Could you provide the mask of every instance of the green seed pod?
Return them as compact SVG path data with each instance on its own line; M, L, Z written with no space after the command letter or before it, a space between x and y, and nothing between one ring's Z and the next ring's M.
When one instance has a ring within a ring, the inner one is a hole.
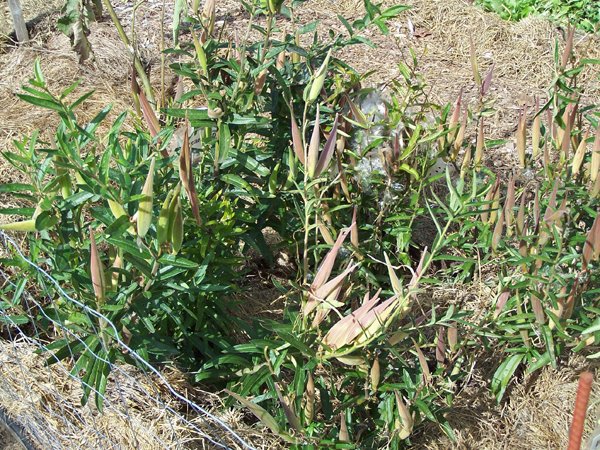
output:
M180 199L181 198L177 197L174 210L174 215L173 222L171 239L173 248L173 253L175 254L179 252L182 246L184 229L183 224L182 208Z
M171 202L175 191L173 188L167 195L163 203L162 207L160 211L158 220L157 225L157 238L159 247L170 240L169 229L170 210Z
M16 231L29 232L36 231L35 225L36 219L30 219L28 220L22 221L3 224L0 224L0 230L9 231Z
M105 300L106 290L106 285L104 269L96 244L94 234L91 226L89 230L91 243L90 246L90 268L91 278L96 299L99 305L103 304Z
M144 198L140 201L137 216L137 225L138 235L141 239L146 235L150 227L152 220L153 196L153 186L155 162L154 156L151 161L150 167L142 192Z
M318 71L314 74L314 78L309 86L308 95L305 101L308 103L313 103L318 97L323 87L327 72L328 66L332 51L332 48L328 52L326 57Z
M277 163L274 169L269 178L268 185L270 194L275 194L277 191L277 182L278 174L280 167L280 163Z

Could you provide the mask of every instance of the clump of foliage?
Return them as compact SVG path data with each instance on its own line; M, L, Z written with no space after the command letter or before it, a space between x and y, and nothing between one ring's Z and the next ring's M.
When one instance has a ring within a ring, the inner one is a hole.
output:
M533 111L530 145L526 110L522 113L515 141L520 163L504 189L500 176L483 166L484 154L494 143L484 138L484 121L494 110L486 96L494 74L480 75L473 55L473 75L480 97L474 110L464 107L461 91L455 104L442 107L429 103L415 57L399 64L399 77L383 92L364 87L365 78L335 56L342 47L368 42L360 33L371 24L387 33L386 21L407 9L403 5L384 9L365 0L366 15L352 24L341 18L347 32L319 39L316 23L298 24L293 19L293 6L274 1L243 3L250 19L248 29L260 32L259 40L224 41L215 26L214 1L181 15L190 23L190 36L182 35L176 20L173 70L190 88L157 112L133 78L134 93L148 133L140 123L131 131L123 131L124 113L103 133L108 107L86 125L78 122L76 109L88 96L67 102L73 87L58 95L48 90L39 65L20 99L56 112L61 119L52 142L42 142L35 133L3 154L30 182L4 186L32 203L31 209L5 212L32 214L32 218L3 228L27 232L30 257L53 274L75 300L104 315L111 323L50 290L44 315L67 325L80 339L52 339L52 325L24 314L19 322L36 321L37 329L47 333L52 360L74 357L74 371L85 374L86 400L92 386L102 393L112 362L132 359L118 350L121 341L152 362L171 359L195 374L196 381L223 388L273 432L295 447L404 448L424 421L436 421L451 438L453 433L447 418L455 394L482 350L504 353L490 387L500 401L514 375L554 364L567 349L586 352L600 342L598 314L600 231L600 128L595 105L580 106L577 76L583 67L571 55L573 33L562 57L556 52L557 77L545 104ZM245 255L253 248L271 265L275 259L263 233L268 226L279 234L298 268L297 277L284 284L273 281L287 300L283 317L236 319L233 295ZM420 292L429 286L472 281L484 265L498 275L489 281L497 297L476 314L460 305L417 305ZM4 259L34 282L38 274L16 257ZM185 130L179 145L172 134L179 124ZM300 44L307 34L314 34L307 47Z
M600 22L600 12L596 0L478 0L475 2L488 10L496 13L505 20L510 20L519 21L531 15L542 15L546 16L551 20L559 22L569 22L575 25L582 30L588 32L593 32L598 31Z

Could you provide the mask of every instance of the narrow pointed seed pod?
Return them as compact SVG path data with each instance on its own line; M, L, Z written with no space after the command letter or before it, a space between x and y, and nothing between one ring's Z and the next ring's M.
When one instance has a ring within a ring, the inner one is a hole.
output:
M586 150L587 143L586 141L588 137L588 131L586 131L583 136L574 154L571 167L572 169L571 173L574 178L578 175L582 165L584 158Z
M592 182L596 181L600 172L600 124L599 124L596 131L592 152L590 167L590 178Z
M312 423L314 417L315 393L315 388L313 376L309 370L308 374L308 378L306 388L305 416L307 425Z
M104 304L106 292L105 275L103 265L99 255L93 231L91 227L89 229L91 245L90 246L90 268L91 278L96 299L99 305Z
M456 351L456 350L458 346L458 332L457 323L453 322L447 331L447 335L449 347L452 352Z
M121 204L114 200L108 199L107 202L108 200L109 207L115 219L118 219L123 216L129 217L128 216L125 210ZM135 229L132 224L127 230L129 233L135 235Z
M330 49L327 54L321 66L315 74L309 87L308 95L306 99L307 103L313 103L319 96L324 84L328 69L329 61L332 53L332 49Z
M408 438L412 433L414 425L414 420L411 414L409 409L403 401L398 391L394 391L398 413L401 422L400 427L398 427L399 438L403 440Z
M468 111L465 109L461 123L457 132L456 137L454 141L453 146L452 160L455 161L459 153L463 143L466 131L467 121L468 115Z
M172 189L167 195L164 201L160 211L158 220L157 225L157 238L159 247L168 242L171 237L169 233L170 210L171 202L175 189Z
M530 299L531 303L532 309L536 318L536 322L539 324L544 324L545 322L545 314L540 299L534 294L532 294Z
M202 75L208 76L208 72L207 57L204 48L202 44L198 39L195 33L192 32L193 41L196 52L196 55L202 71Z
M3 224L0 224L0 230L8 231L12 231L31 232L36 231L35 225L36 219L30 219L28 220L15 222Z
M33 214L31 219L27 220L9 223L4 224L0 224L0 230L9 231L31 232L36 231L35 224L38 216L43 211L39 203Z
M520 113L517 131L516 142L516 147L518 154L521 168L526 168L526 112L524 111Z
M182 209L180 197L177 197L174 212L172 231L171 240L172 241L173 253L177 253L181 250L183 239L183 235L184 231Z
M169 219L168 223L167 232L168 239L171 240L174 221L175 215L175 208L179 198L181 191L181 184L178 184L175 188L170 202L168 215Z
M307 161L307 165L308 175L311 180L314 177L317 165L318 159L318 155L320 143L320 128L319 124L320 118L319 108L317 108L317 112L314 126L308 150Z
M476 143L476 147L474 159L474 163L477 169L479 169L481 165L483 155L484 145L484 129L483 118L479 118L479 124L478 133Z
M276 61L276 67L278 70L282 70L285 66L286 59L286 55L285 51L283 51L279 53Z
M515 197L515 183L514 176L510 176L509 185L507 191L507 196L505 204L504 213L504 218L506 225L506 233L508 237L512 236L513 231L512 226L514 215Z
M539 106L539 98L536 97L535 102L535 107L536 115L534 118L532 126L532 157L535 159L539 153L540 149L541 124L541 115L539 111L538 112Z
M380 365L378 356L375 356L370 372L370 374L371 388L373 392L377 392L381 376L380 370Z
M349 433L344 415L343 411L341 414L340 412L340 427L338 439L341 442L350 442L350 438Z
M111 288L113 291L117 289L119 281L119 275L118 271L114 270L113 270L111 276ZM123 261L122 256L120 252L118 252L112 265L113 269L121 269L123 268Z
M141 239L146 235L150 227L152 220L153 194L155 160L154 156L151 161L149 171L144 185L142 191L144 198L140 201L137 216L137 229L138 235Z

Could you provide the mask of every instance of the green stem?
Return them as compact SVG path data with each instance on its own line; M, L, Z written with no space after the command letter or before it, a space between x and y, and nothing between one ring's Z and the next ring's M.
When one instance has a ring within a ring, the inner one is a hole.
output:
M141 80L148 99L151 103L156 103L152 92L152 88L143 66L123 28L121 23L109 0L102 0L110 16L113 23L114 24L121 39L131 53L134 59L134 65L137 73Z

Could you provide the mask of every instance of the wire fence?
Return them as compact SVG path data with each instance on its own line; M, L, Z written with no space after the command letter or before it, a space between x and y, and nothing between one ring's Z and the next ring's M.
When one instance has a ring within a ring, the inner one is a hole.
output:
M178 449L197 448L254 449L251 444L215 413L191 400L160 371L151 365L120 339L116 328L105 316L68 295L57 279L28 258L20 246L12 237L0 231L0 360L0 410L29 449ZM109 351L105 342L101 351L92 351L87 340L78 334L76 325L53 313L48 313L47 305L67 301L83 314L102 320L113 331L110 346L126 354L136 362L135 366L109 362L101 353ZM106 390L101 393L88 381L75 364L78 355L75 350L89 352L95 359L109 365L110 373ZM60 340L71 342L65 347L70 353L67 358L55 356L51 344ZM2 265L2 258L17 259L23 270L15 269L15 264ZM101 412L91 400L96 395L102 397L103 407ZM87 389L90 393L90 401L83 405L81 399ZM205 403L219 403L218 397L214 396Z

